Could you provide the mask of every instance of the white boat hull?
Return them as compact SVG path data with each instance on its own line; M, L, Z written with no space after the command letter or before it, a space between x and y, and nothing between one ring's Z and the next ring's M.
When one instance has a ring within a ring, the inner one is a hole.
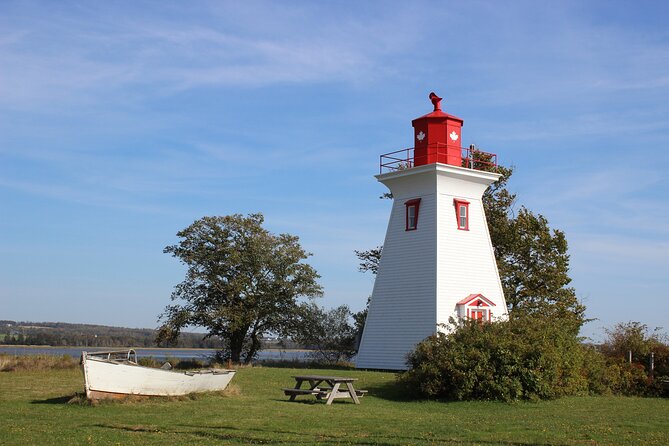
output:
M84 373L86 394L89 399L113 398L123 397L129 395L156 396L175 396L198 392L219 391L225 389L234 375L236 371L219 369L188 372L167 370L140 366L136 364L111 361L87 355L84 351L82 358L82 365Z

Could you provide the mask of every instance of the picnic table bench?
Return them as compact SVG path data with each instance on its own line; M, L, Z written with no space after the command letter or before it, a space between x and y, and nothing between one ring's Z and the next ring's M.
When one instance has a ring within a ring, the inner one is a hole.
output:
M330 405L334 399L343 398L351 398L355 404L360 404L359 397L363 396L368 392L365 390L354 390L353 383L358 378L351 378L331 376L313 375L304 375L302 376L294 376L296 383L294 388L286 388L282 389L285 395L290 397L289 401L294 401L298 395L315 395L318 400L326 399L326 405ZM308 383L308 388L302 388L302 383ZM322 382L326 385L321 386ZM342 384L345 387L341 388Z

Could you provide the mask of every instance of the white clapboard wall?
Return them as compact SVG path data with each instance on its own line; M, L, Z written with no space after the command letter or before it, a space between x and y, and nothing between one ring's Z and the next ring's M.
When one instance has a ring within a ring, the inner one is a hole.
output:
M435 163L379 175L377 179L387 186L395 197L388 226L382 255L356 362L358 368L399 370L406 369L406 355L422 340L442 328L439 324L448 324L450 318L457 318L457 303L471 294L481 294L494 303L492 311L494 317L506 317L506 308L481 199L483 192L500 175L454 166ZM421 198L416 231L406 231L405 201ZM459 230L454 203L455 198L469 201L469 230Z

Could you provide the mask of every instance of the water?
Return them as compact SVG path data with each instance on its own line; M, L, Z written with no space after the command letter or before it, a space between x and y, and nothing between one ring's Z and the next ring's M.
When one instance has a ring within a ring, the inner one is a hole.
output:
M97 351L124 350L120 348L69 347L35 347L13 346L0 346L0 353L15 355L50 355L59 356L68 355L77 358L81 357L82 351L86 351L90 352ZM152 357L158 360L164 360L167 358L173 358L182 360L193 359L204 360L214 355L217 350L209 349L180 349L158 348L136 348L137 358ZM305 360L308 352L301 350L290 350L268 349L260 351L257 358L259 360Z

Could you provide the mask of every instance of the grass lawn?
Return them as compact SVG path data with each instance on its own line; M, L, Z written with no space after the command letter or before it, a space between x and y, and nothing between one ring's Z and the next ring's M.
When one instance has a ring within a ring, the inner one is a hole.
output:
M456 402L407 401L397 393L392 373L352 371L308 370L307 374L330 374L360 378L355 388L370 390L359 406L343 400L336 400L331 407L310 397L300 397L297 402L288 402L279 388L293 385L292 375L306 373L303 369L259 367L241 369L232 381L239 390L239 395L205 395L195 399L171 400L152 399L125 403L105 403L95 406L66 403L74 394L83 390L83 378L80 370L24 371L0 373L0 445L87 445L91 444L112 445L303 444L404 445L418 444L517 445L525 444L554 445L669 445L669 399L606 397L576 397L538 403Z

